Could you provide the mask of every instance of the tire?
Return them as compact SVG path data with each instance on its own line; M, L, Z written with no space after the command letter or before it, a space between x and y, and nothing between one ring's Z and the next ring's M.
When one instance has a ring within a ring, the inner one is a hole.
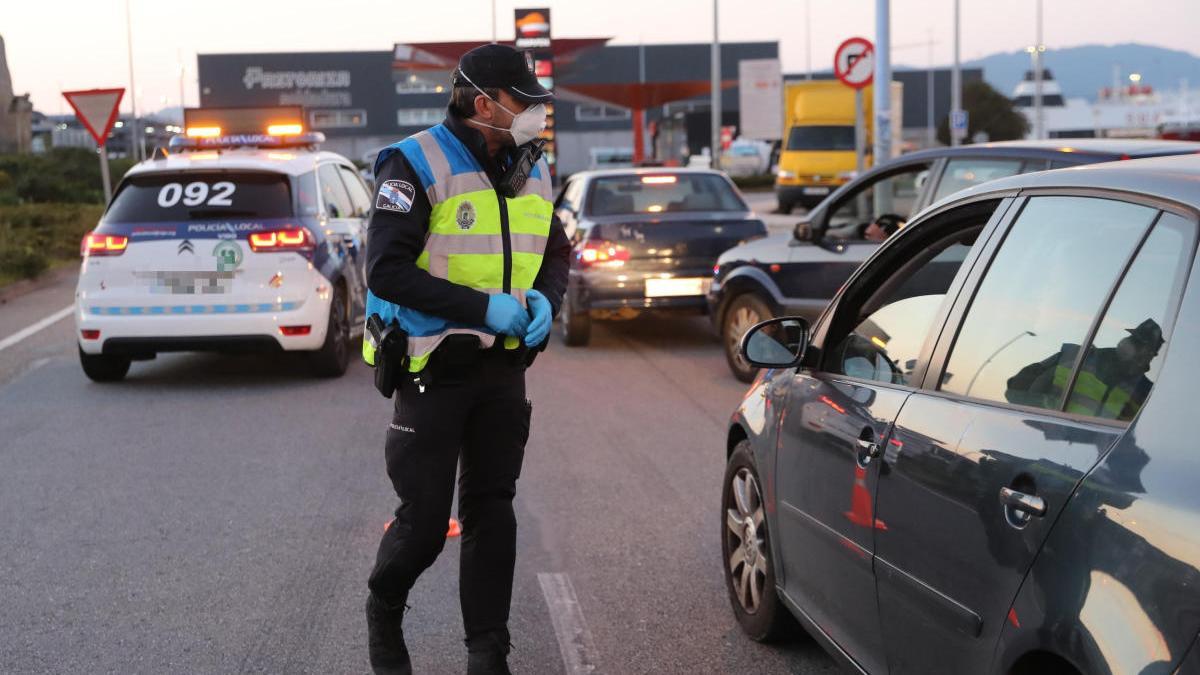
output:
M575 308L571 300L573 293L569 286L564 296L561 311L561 331L563 339L565 345L573 347L585 346L589 343L591 334L591 317L587 310L580 311Z
M771 318L773 313L767 303L752 291L734 297L723 314L721 326L721 335L727 363L735 378L743 382L751 382L759 370L747 363L740 353L740 341L747 330L756 324Z
M765 517L766 508L762 501L761 483L756 470L749 441L743 440L735 448L727 464L722 490L721 531L724 575L733 613L743 631L752 639L759 642L772 642L794 634L798 624L779 598L775 584L775 562L772 558L771 543Z
M129 371L131 364L131 358L101 354L87 354L79 347L79 356L82 368L86 376L93 381L98 383L115 382L122 380Z
M310 365L312 373L319 377L333 378L342 376L347 370L350 359L350 328L345 286L339 284L335 289L330 308L325 340L321 348L310 355Z
M794 209L795 205L795 201L788 201L778 200L778 213L783 214L791 214Z

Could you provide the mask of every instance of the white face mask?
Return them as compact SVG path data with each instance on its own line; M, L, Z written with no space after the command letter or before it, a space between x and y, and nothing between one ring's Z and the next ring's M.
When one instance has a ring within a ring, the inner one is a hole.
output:
M490 97L478 87L460 70L460 74L482 95L513 116L513 120L509 128L498 127L473 119L467 120L471 123L501 131L507 131L513 138L515 145L519 146L536 139L546 126L547 120L547 112L545 104L540 103L530 106L520 113L514 113L497 100Z

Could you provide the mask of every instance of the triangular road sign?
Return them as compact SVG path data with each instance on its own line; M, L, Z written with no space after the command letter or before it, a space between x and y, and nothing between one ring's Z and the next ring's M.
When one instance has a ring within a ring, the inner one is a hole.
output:
M80 120L95 140L98 146L104 146L110 131L118 116L118 108L124 92L122 87L112 89L98 89L62 92Z

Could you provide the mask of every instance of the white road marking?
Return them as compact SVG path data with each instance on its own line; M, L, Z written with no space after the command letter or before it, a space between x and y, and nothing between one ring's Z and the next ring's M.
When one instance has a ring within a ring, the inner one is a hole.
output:
M63 319L71 315L75 308L72 304L7 337L0 339L0 351L10 347Z
M538 580L546 600L559 645L566 675L596 674L601 672L597 664L596 651L593 639L588 629L568 575L564 573L538 573Z

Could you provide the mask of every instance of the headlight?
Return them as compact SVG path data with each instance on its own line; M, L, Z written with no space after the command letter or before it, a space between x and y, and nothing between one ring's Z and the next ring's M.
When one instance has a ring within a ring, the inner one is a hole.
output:
M780 169L777 173L777 177L781 179L792 179L796 178L796 173L791 171Z
M857 171L847 171L845 172L841 172L837 174L837 179L845 181L850 181L857 177Z

